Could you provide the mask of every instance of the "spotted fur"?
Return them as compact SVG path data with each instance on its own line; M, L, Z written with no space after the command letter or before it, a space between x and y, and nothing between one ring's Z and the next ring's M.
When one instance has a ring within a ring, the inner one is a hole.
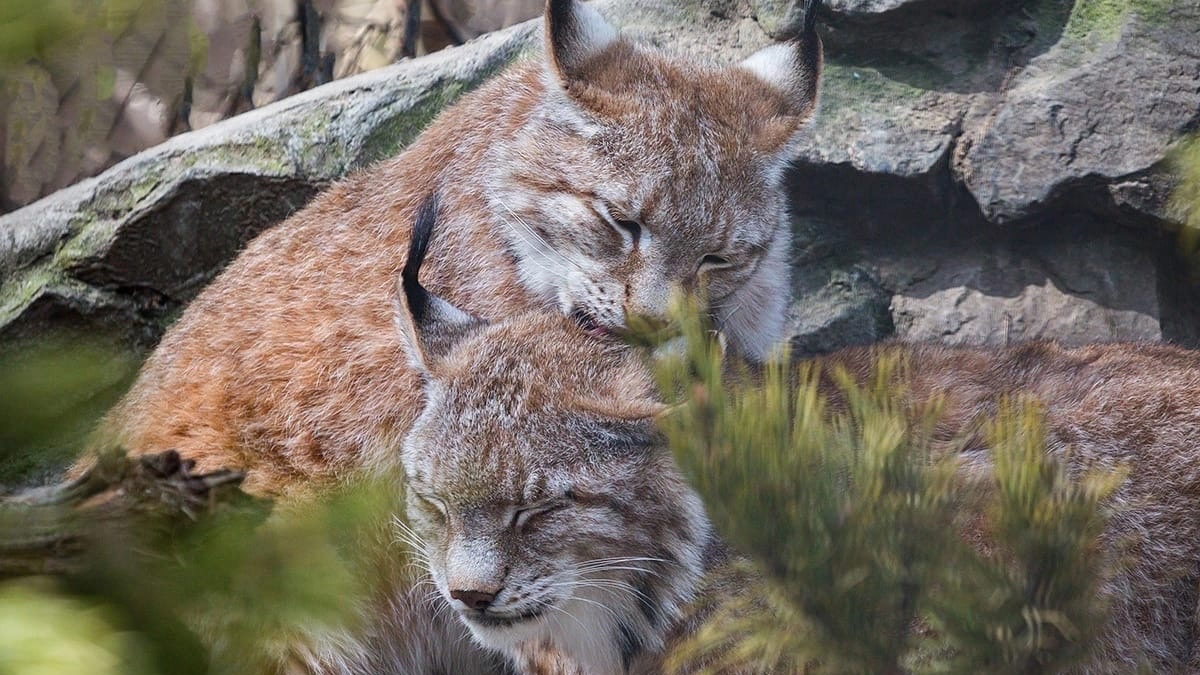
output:
M246 490L274 495L310 490L366 467L386 471L395 465L395 446L420 411L419 379L392 324L391 294L410 241L410 225L419 201L434 190L441 194L439 234L430 250L424 278L431 288L471 315L493 320L537 308L555 309L600 330L623 325L629 312L662 317L671 289L707 290L714 312L745 353L761 358L780 336L789 289L787 264L789 237L781 180L789 140L813 109L821 52L815 33L781 48L798 56L720 68L668 57L619 36L595 11L575 0L548 0L548 57L517 65L447 110L401 155L335 184L288 220L264 232L194 300L148 361L127 398L109 415L97 444L119 444L136 454L174 448L206 470L238 466L249 470Z

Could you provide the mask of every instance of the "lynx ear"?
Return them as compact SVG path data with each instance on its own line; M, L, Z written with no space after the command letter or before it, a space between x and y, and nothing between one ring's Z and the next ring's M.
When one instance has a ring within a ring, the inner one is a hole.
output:
M785 42L767 47L755 53L738 66L750 72L767 84L784 93L790 103L787 114L794 119L797 126L809 117L814 110L818 99L819 83L823 60L823 50L821 41L815 30L816 15L821 0L806 0L801 30L799 34Z
M394 298L395 322L406 344L410 365L424 373L428 373L430 364L450 352L460 340L482 325L482 321L473 317L446 301L428 292L418 281L420 268L425 258L437 215L437 195L433 194L419 207L405 266L398 281Z
M618 32L597 11L577 0L547 0L545 10L545 39L547 64L564 85L577 78L581 67L591 58L600 53L618 39Z

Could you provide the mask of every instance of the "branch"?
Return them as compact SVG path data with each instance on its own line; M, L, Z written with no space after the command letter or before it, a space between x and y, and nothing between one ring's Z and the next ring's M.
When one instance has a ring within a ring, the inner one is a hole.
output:
M79 571L85 563L90 538L111 533L113 527L135 531L151 522L187 525L215 511L232 506L240 507L255 501L239 489L245 474L231 469L202 474L192 474L194 462L182 459L175 450L157 454L133 457L118 453L106 454L84 474L66 483L31 489L0 497L0 578Z

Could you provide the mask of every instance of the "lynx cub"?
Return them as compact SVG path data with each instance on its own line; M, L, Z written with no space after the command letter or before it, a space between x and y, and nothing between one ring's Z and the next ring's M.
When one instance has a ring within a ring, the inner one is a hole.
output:
M205 470L223 466L249 467L248 490L267 494L303 489L363 467L388 467L395 447L417 414L419 379L392 327L391 295L419 199L436 190L442 197L440 233L425 273L429 284L471 315L494 320L535 308L553 308L598 331L623 325L627 311L662 317L670 288L705 289L713 313L735 347L753 358L765 355L781 333L788 288L789 231L781 182L790 140L815 107L822 48L811 24L796 41L769 46L735 67L715 68L668 58L625 40L592 9L575 0L547 1L544 59L513 68L442 114L407 151L392 160L345 179L286 221L263 233L194 301L150 358L130 393L109 417L101 440L138 452L175 448Z
M660 672L660 658L671 637L686 626L684 609L695 594L705 571L724 559L701 504L657 438L654 419L661 407L645 360L624 345L593 335L564 317L543 313L522 314L490 325L429 294L416 280L432 215L422 217L404 278L397 321L408 345L412 367L424 376L426 405L403 444L403 462L407 476L408 514L439 593L466 625L478 643L519 659L522 649L547 647L589 675ZM550 672L575 673L574 667L557 660Z

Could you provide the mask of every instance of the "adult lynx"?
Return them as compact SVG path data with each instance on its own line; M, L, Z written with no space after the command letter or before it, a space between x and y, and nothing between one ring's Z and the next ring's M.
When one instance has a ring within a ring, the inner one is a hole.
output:
M440 231L425 273L430 285L467 312L489 320L549 306L598 331L623 325L627 312L662 317L671 287L705 291L713 314L737 350L761 358L780 336L787 299L789 233L781 181L790 141L815 105L822 50L810 19L799 39L763 49L736 67L715 68L664 57L621 38L595 11L575 0L547 1L545 59L515 67L447 111L401 156L338 183L288 220L263 233L191 304L147 363L133 389L108 419L101 440L138 452L175 448L205 469L228 466L250 467L247 489L272 494L329 480L362 466L388 466L393 448L417 414L419 379L392 328L391 293L409 242L409 226L419 200L433 191L441 193Z

